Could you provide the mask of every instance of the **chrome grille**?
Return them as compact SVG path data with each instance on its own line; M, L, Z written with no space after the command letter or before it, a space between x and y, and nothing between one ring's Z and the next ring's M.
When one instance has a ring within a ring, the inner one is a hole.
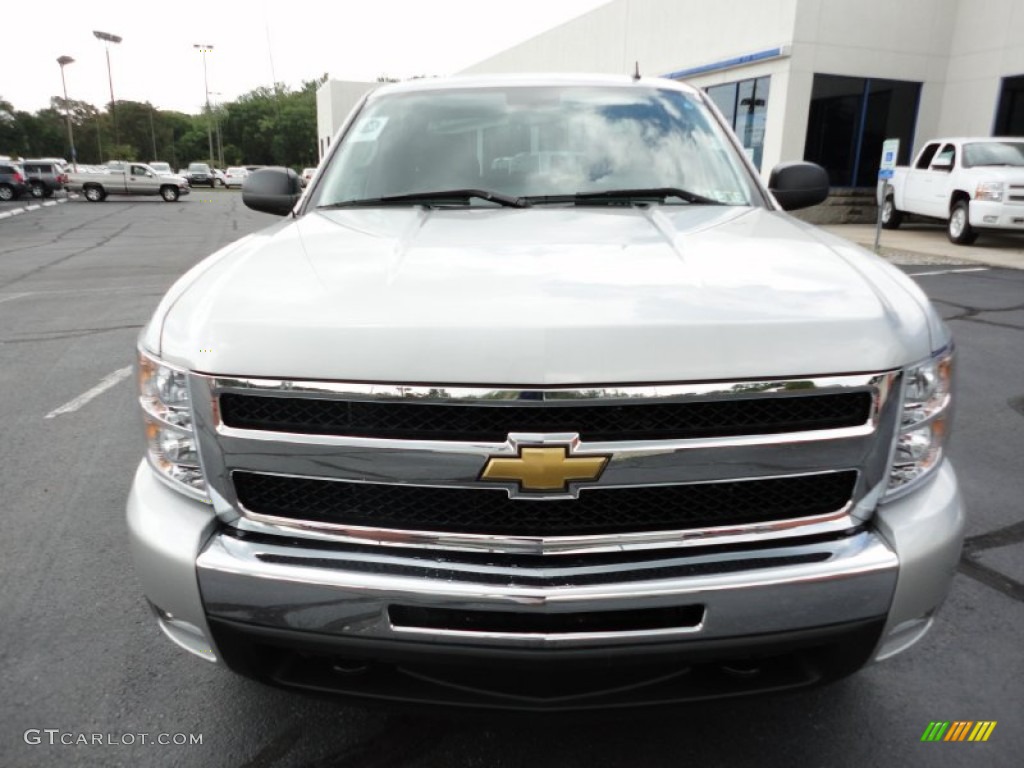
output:
M504 442L510 433L576 433L582 441L609 441L695 438L700 437L767 434L858 426L868 422L873 400L868 392L839 393L812 397L736 398L723 401L654 403L640 402L606 405L563 405L560 401L548 402L527 391L524 399L467 405L430 402L357 401L316 398L275 397L227 393L219 398L224 425L242 429L413 440L448 440L482 442Z
M355 526L457 533L541 536L574 536L713 527L824 515L841 509L851 500L857 472L846 471L782 478L626 488L592 489L582 492L578 498L527 502L510 498L501 490L455 489L360 483L237 472L233 476L238 498L245 509L265 516Z
M394 546L541 554L631 550L785 538L850 530L870 514L884 482L898 406L899 372L795 380L511 390L220 378L192 373L190 378L201 457L216 512L227 523L249 531ZM524 446L559 446L574 457L599 456L608 458L602 475L524 498L513 483L482 479L482 470L491 458L517 457Z

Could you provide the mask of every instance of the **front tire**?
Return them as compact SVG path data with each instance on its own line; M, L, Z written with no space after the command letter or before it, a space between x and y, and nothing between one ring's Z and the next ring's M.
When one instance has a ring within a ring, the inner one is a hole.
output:
M163 200L167 202L174 202L178 200L179 196L179 192L177 188L172 186L165 186L161 188L160 193Z
M951 242L958 245L968 245L974 242L978 235L969 222L969 201L961 200L953 204L947 226L948 237Z
M30 192L32 197L38 199L43 198L45 191L44 187L41 183L33 182L30 186Z
M0 201L10 201L15 199L16 195L14 189L10 185L4 184L0 184Z
M84 197L90 202L101 202L106 198L102 188L94 185L91 185L84 188L83 193Z
M895 230L901 225L903 217L902 212L896 209L893 198L891 195L886 197L883 203L881 213L881 226L885 229Z

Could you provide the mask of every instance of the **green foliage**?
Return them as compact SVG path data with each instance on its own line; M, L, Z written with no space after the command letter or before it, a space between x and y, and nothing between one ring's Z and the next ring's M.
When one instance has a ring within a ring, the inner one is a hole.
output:
M32 114L19 111L0 97L0 154L28 157L51 156L71 158L66 119L69 114L79 163L100 164L112 159L168 161L176 170L194 161L209 162L218 168L221 151L225 165L255 164L300 167L317 165L315 91L328 77L326 73L292 90L283 83L255 89L200 116L159 109L148 103L118 100L112 112L108 103L101 110L85 102L53 96L49 107ZM214 158L210 158L210 135L214 144ZM115 117L117 141L115 146Z

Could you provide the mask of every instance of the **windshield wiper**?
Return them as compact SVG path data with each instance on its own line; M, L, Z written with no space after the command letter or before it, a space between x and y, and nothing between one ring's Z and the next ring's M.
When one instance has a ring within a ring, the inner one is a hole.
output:
M624 202L630 204L655 202L662 203L671 198L676 198L692 204L723 205L722 201L709 198L680 188L664 187L660 188L620 189L580 193L569 195L531 196L524 198L531 204L542 203L554 203L596 204Z
M318 206L317 209L329 209L349 207L369 207L381 205L396 205L422 203L468 202L471 198L477 198L496 203L502 206L522 208L529 205L526 199L512 196L497 192L479 189L455 189L448 190L421 192L372 198L349 200Z

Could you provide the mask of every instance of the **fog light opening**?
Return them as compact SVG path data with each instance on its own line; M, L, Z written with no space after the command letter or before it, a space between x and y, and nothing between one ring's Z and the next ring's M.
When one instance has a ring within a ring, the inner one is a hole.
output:
M158 623L165 636L181 648L208 661L216 663L218 659L213 644L201 629L192 623L175 617L168 611L156 605L150 603L157 617Z
M739 660L721 664L720 669L729 675L740 678L751 678L760 675L762 670L759 665L750 660Z
M933 612L930 612L921 617L903 622L892 629L881 643L875 655L875 661L881 661L892 657L907 649L919 641L928 631L934 622Z
M353 677L362 675L370 671L370 665L365 662L357 660L341 658L333 658L331 668L333 672L340 675Z

